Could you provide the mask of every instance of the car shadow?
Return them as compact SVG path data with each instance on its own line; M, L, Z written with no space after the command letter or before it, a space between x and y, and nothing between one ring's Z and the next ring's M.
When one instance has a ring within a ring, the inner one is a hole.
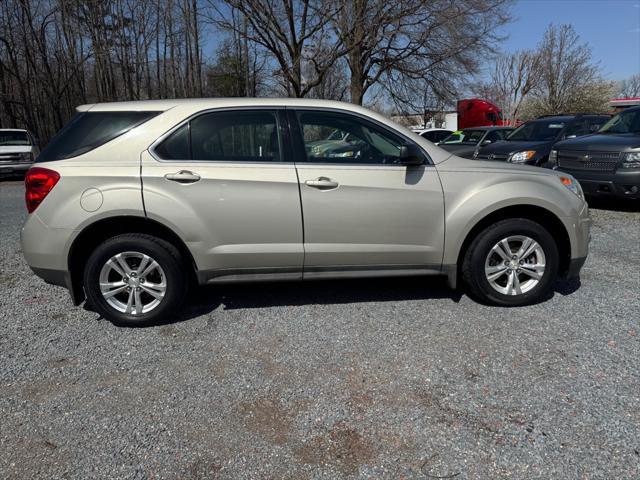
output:
M590 209L596 209L623 212L640 212L640 199L621 199L611 198L587 197L587 201Z
M293 306L363 303L372 302L394 302L415 300L448 299L457 304L465 294L463 289L452 290L447 286L445 277L406 277L394 278L337 280L251 284L235 284L197 287L192 290L179 315L165 323L177 323L208 314L219 308L226 310ZM579 290L581 284L579 279L556 281L553 289L543 302L551 299L556 293L563 296L569 296Z
M230 310L287 306L319 305L376 302L391 302L445 298L458 303L462 296L462 292L448 288L444 277L406 277L396 278L333 280L322 280L303 282L282 282L235 284L195 287L183 306L181 316L175 321L181 321L207 314L221 307L225 310Z
M429 277L415 277L339 280L323 280L304 282L284 282L232 284L209 286L199 286L192 288L178 314L163 321L156 323L150 327L179 323L209 314L216 310L235 310L276 307L290 307L312 305L346 304L376 302L398 302L414 300L448 299L457 304L466 293L461 289L453 290L447 286L445 277ZM541 302L545 302L553 298L556 293L566 297L574 293L581 287L580 280L557 280L553 289ZM91 306L85 303L84 310L95 313Z

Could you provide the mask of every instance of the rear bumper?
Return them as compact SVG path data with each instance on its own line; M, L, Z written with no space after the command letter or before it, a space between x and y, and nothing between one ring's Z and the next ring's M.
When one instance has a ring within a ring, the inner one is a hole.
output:
M70 288L70 275L68 271L47 269L46 268L30 267L33 272L47 283L54 285Z
M640 198L640 170L618 170L614 172L599 172L564 169L560 171L565 171L570 174L579 181L586 195L592 196L603 197L632 198Z
M67 255L60 252L66 252L67 241L72 237L73 231L66 229L60 229L48 228L40 219L36 213L32 213L27 219L21 231L21 243L23 254L27 263L33 272L47 283L64 287L68 289L75 305L81 303L84 298L82 287L74 287L70 272L67 265Z

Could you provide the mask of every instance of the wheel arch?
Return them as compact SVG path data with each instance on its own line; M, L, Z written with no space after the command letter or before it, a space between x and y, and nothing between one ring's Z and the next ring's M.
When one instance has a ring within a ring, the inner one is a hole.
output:
M571 242L569 234L561 219L553 212L541 206L526 204L520 204L503 207L489 213L477 221L468 231L458 251L455 267L444 267L449 278L449 284L455 288L457 283L457 278L460 274L464 257L472 241L478 234L489 226L501 220L520 218L533 221L544 227L553 237L557 242L559 253L559 275L565 275L569 268L571 257Z
M98 245L108 239L118 235L129 233L143 233L160 238L174 245L178 250L185 268L191 280L195 280L197 267L194 259L183 240L171 229L158 221L138 216L115 216L101 219L85 227L74 239L70 246L67 261L71 280L70 291L74 304L78 305L86 298L82 284L83 270L91 253Z

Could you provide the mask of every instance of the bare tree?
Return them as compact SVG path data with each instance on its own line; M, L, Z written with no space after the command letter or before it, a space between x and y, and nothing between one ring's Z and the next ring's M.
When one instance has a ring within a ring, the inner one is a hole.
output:
M640 97L640 73L632 76L620 82L616 93L619 97L624 98L631 98Z
M201 28L202 18L196 0L113 0L109 2L90 0L0 0L0 126L27 127L45 141L69 119L78 104L105 101L165 97L200 96L204 90L202 63Z
M586 44L581 42L580 38L571 25L565 25L557 26L552 24L547 29L538 50L541 68L541 80L535 90L535 99L541 114L547 113L552 114L575 111L576 101L587 94L586 87L601 82L599 67L592 62L592 55L590 47Z
M479 92L482 97L492 101L501 107L506 121L510 125L517 125L523 102L532 91L539 86L541 79L541 73L542 67L539 53L535 51L525 50L500 56L496 59L493 69L491 70L489 82L482 85L474 91Z
M350 84L351 101L361 105L367 92L373 86L380 85L396 103L421 103L422 91L427 88L437 93L440 99L455 96L459 80L478 69L480 59L490 53L499 37L495 32L510 19L507 10L511 0L404 0L392 2L385 0L335 0L343 7L342 14L334 17L333 25L337 35L347 49L347 61L351 75Z
M304 97L315 87L321 83L330 68L345 52L340 42L328 36L327 25L331 18L336 14L337 10L330 10L318 0L223 0L223 4L228 8L235 9L243 15L248 25L241 27L234 22L230 21L225 10L219 7L215 1L209 2L217 11L217 24L225 30L231 31L269 51L278 66L278 73L282 76L289 95L296 97ZM308 74L303 76L303 69Z

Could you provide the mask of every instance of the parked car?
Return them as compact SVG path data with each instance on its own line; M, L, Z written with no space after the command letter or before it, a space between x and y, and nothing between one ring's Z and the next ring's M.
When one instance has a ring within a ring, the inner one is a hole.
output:
M512 127L477 127L455 132L453 133L438 144L439 147L464 158L472 158L476 149L485 146L504 140L507 135L514 130Z
M26 130L20 129L0 129L0 174L7 174L24 173L31 167L35 157L39 154L39 150L32 134Z
M622 111L605 124L596 134L564 141L557 143L550 155L549 163L554 167L565 172L569 172L578 179L587 194L594 196L611 196L629 198L640 198L640 106Z
M601 128L611 117L607 115L563 115L559 116L546 116L524 123L510 134L503 142L481 147L474 156L475 159L505 161L513 163L541 166L547 162L551 150L554 144L563 139L573 138L595 132Z
M444 275L455 289L459 276L474 299L507 307L535 302L547 296L557 276L573 277L579 274L588 252L590 220L579 184L569 175L550 170L468 160L451 155L382 116L357 106L338 102L298 99L199 99L96 104L79 107L79 112L43 151L25 178L28 215L21 233L22 252L33 271L47 282L67 286L76 305L87 297L91 308L117 324L135 326L153 323L172 315L180 305L191 279L200 284L274 280L296 280L405 275ZM317 156L305 146L338 128L367 145L349 157Z
M413 131L432 143L437 143L449 136L452 132L452 130L445 129L441 128L431 128L427 129L417 129Z

